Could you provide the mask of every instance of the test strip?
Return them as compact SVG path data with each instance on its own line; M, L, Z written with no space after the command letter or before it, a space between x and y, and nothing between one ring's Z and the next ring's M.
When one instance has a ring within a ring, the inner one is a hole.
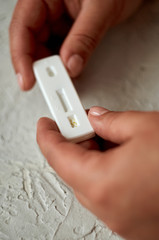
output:
M95 136L94 131L89 121L86 113L82 105L78 95L68 74L59 56L56 55L34 62L33 66L33 70L42 92L50 110L53 117L56 122L61 133L64 137L70 141L75 142L80 142L91 138Z

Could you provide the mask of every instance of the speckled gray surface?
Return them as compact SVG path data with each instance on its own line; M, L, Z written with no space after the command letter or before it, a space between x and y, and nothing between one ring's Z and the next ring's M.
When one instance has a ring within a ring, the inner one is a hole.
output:
M42 116L50 116L48 109L37 85L36 85L32 91L26 93L20 92L15 77L10 60L8 44L8 26L13 8L15 4L16 0L0 0L0 115L0 228L0 240L53 240L115 240L119 239L99 221L80 205L75 199L69 188L58 178L56 174L47 164L44 158L41 154L36 143L36 122ZM127 22L110 31L100 45L94 54L81 78L75 83L78 92L85 107L88 108L93 105L101 105L114 110L127 110L131 109L144 110L159 110L159 66L159 49L158 45L159 41L159 2L157 1L150 1L131 19Z

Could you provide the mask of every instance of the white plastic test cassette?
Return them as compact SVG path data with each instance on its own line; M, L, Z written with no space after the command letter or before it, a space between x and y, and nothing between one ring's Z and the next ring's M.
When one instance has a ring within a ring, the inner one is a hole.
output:
M77 93L69 76L59 56L53 56L34 62L33 68L35 75L48 106L55 121L56 122L61 133L65 138L73 142L80 142L86 140L95 136L94 131L89 121L86 113L81 103Z

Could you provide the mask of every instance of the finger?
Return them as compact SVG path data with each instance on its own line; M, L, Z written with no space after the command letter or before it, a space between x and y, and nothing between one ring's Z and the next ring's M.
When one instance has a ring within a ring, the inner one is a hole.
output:
M82 1L84 2L81 8L81 10L73 26L63 44L61 49L60 54L65 65L71 77L76 77L80 74L84 67L89 57L97 45L102 36L106 30L109 26L111 21L110 9L112 4L110 2L112 1L94 1L93 3L89 1Z
M89 112L88 116L92 126L94 129L97 135L98 135L106 140L117 143L121 143L126 141L131 138L135 134L142 130L142 127L145 120L146 113L138 112L112 112L107 110L107 109L99 107L92 107Z
M91 183L96 179L99 174L98 170L101 166L98 161L100 161L101 156L100 152L94 151L89 151L81 146L67 141L57 130L56 124L51 119L43 118L39 120L37 127L37 141L39 145L42 152L50 164L55 170L69 185L75 189L84 191L88 192L88 186L93 184Z
M97 142L93 139L91 139L80 143L81 146L89 150L99 150L99 146Z
M33 75L32 65L36 48L35 37L35 33L39 31L40 29L44 25L46 16L46 11L45 6L42 1L37 0L33 1L31 0L27 0L21 1L19 0L16 6L10 26L10 47L12 60L14 68L18 78L19 84L22 90L26 90L30 89L33 85L35 81L34 74Z
M73 1L66 1L66 6L72 17L74 18L77 16L76 20L71 30L63 44L61 49L60 54L65 65L69 72L71 77L77 77L82 71L90 56L104 34L109 27L122 21L131 15L143 1L143 0L126 1L123 0L119 1L81 1L75 5L73 5ZM79 11L81 4L81 9L79 13Z

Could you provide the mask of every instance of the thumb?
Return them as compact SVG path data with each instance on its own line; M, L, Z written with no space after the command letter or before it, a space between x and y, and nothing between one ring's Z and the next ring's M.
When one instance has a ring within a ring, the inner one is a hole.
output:
M140 131L141 127L143 124L145 116L144 113L140 112L132 112L134 111L128 112L112 112L104 108L100 107L92 107L89 112L88 115L90 122L96 133L98 135L104 139L113 142L117 143L121 143L126 141L132 137L135 134Z
M82 71L89 57L97 45L102 36L110 24L109 16L110 2L112 1L83 1L80 12L62 46L60 52L60 54L64 64L68 71L71 77L77 77Z

